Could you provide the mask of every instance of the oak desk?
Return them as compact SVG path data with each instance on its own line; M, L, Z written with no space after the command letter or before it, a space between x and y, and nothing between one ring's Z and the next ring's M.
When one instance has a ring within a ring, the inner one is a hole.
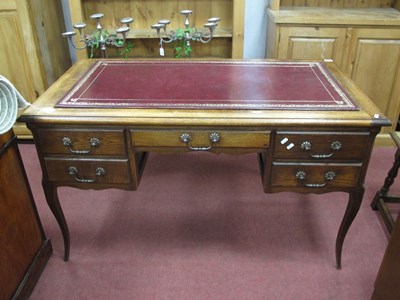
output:
M375 137L382 127L391 124L355 85L333 63L219 60L214 61L182 60L169 61L165 60L83 60L76 64L41 96L20 118L32 131L43 172L43 185L47 201L62 230L65 248L65 260L69 259L70 244L68 227L57 194L57 186L68 186L84 189L97 189L116 188L137 190L149 152L170 152L204 151L235 154L252 153L258 155L263 187L266 193L289 191L303 193L322 193L341 191L349 193L349 200L336 240L336 267L341 269L341 253L345 236L360 207L364 191L364 181Z

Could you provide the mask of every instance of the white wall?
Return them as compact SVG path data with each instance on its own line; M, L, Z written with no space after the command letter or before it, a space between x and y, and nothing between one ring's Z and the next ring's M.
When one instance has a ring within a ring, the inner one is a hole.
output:
M66 30L66 31L70 31L73 30L71 19L70 10L68 0L61 0L62 7L63 9L64 19ZM76 62L76 51L73 47L73 46L68 43L70 52L71 58L72 63Z
M266 41L267 27L267 21L266 8L269 0L246 0L245 10L244 47L244 58L250 59L251 58L265 58Z

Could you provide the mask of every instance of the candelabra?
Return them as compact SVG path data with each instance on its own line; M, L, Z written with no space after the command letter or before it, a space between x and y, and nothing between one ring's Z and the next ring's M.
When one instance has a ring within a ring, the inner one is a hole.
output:
M135 20L129 16L120 20L121 24L121 27L117 29L115 34L110 34L102 28L100 21L105 15L101 13L97 13L90 16L90 18L96 20L97 24L96 29L92 34L85 33L86 23L77 23L72 26L79 31L80 38L80 42L84 43L82 47L77 47L73 41L72 37L76 35L76 31L69 31L62 34L64 37L68 38L68 40L75 49L80 50L90 47L92 51L96 46L96 48L100 47L102 57L106 59L107 55L106 46L112 46L120 48L126 45L126 39L127 35L130 30L130 24ZM119 33L122 37L122 40L118 35ZM91 57L93 54L91 52Z
M191 41L198 41L204 43L208 43L212 39L215 32L215 29L218 25L218 23L221 19L217 17L210 18L206 24L204 24L204 27L209 29L208 32L197 31L197 29L190 29L189 15L193 14L192 10L183 10L179 13L185 16L185 21L184 23L185 27L184 31L180 30L167 32L167 25L171 23L171 21L167 19L163 19L158 21L158 23L152 25L151 28L156 30L158 36L160 40L160 55L164 57L163 43L170 43L176 41L182 41L185 48L190 49L186 53L187 56L190 56L191 48Z

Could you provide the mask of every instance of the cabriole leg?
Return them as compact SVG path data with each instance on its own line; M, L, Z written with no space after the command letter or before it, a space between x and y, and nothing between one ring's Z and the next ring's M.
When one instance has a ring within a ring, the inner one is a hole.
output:
M68 227L65 218L62 208L60 204L57 192L57 188L51 183L43 179L42 182L46 199L49 206L59 225L62 232L64 243L64 261L69 261L70 244L70 240Z
M354 191L349 193L349 199L347 207L342 221L339 229L336 241L336 265L337 269L341 269L341 259L342 251L344 240L349 228L354 220L359 210L365 190L363 186Z

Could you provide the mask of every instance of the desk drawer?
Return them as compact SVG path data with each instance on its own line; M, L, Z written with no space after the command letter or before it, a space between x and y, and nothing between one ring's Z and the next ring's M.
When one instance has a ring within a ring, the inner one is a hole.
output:
M125 155L126 153L124 139L123 130L101 130L79 129L39 129L38 131L40 146L43 153L48 154L62 154L85 155Z
M132 130L131 133L132 143L134 147L170 147L197 148L191 150L206 150L206 148L268 148L270 139L270 131L239 131L217 130L158 130Z
M52 158L45 158L45 162L46 168L50 181L58 182L62 182L100 184L102 183L107 184L125 184L130 183L130 177L128 159L109 159L105 160L99 159L82 159Z
M320 132L302 132L298 133L288 132L278 132L275 139L274 158L281 159L313 159L317 160L326 159L355 159L359 160L364 158L368 154L369 137L369 133L350 133Z
M361 164L305 164L307 163L300 164L280 163L274 162L272 168L271 185L275 187L297 187L320 188L343 188L354 187L358 185L359 177L361 169Z

